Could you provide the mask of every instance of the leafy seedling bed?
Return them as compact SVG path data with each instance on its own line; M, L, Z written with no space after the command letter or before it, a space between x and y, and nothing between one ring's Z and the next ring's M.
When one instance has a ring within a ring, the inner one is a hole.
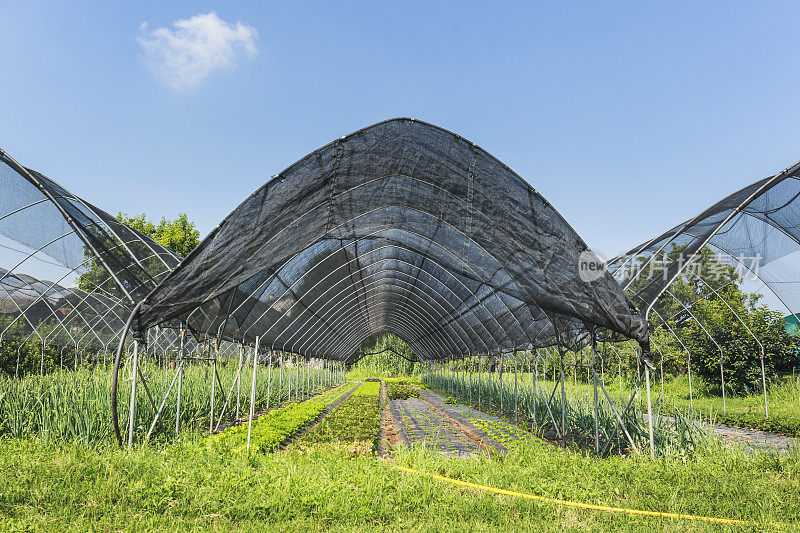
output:
M312 429L308 431L298 443L302 445L310 445L335 442L348 442L352 443L363 442L369 443L370 452L374 451L379 439L381 411L379 397L381 382L370 382L363 385Z
M387 393L390 400L404 400L410 398L418 398L420 394L418 389L411 385L406 384L402 382L398 382L394 383L387 383Z

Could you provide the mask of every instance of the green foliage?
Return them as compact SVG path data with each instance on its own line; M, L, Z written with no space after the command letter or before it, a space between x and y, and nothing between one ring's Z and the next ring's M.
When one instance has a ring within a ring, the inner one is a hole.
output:
M189 221L186 213L180 213L173 221L163 216L158 224L153 223L144 213L132 216L119 212L116 219L154 240L166 248L184 257L199 244L199 233L194 223ZM89 266L79 279L78 286L82 291L91 292L98 289L102 293L127 301L125 294L103 265L87 246L84 252ZM141 252L140 264L155 281L160 281L169 271L160 258L153 255L152 251L135 248L134 253ZM141 289L135 285L146 280L135 281L117 271L116 276L129 293ZM110 249L116 249L118 244L109 242ZM133 246L132 242L127 245Z
M721 391L722 377L720 370L720 358L724 369L726 393L745 394L762 388L761 356L762 352L759 340L764 346L764 368L767 380L772 380L778 372L787 371L797 364L800 351L800 338L787 332L782 314L759 304L762 295L745 293L741 289L742 278L734 267L723 261L708 247L701 249L699 258L687 266L664 294L656 301L650 318L655 328L653 332L653 358L659 362L662 357L666 372L687 372L687 349L691 356L692 371L704 378L706 382ZM664 272L645 270L628 291L635 303L641 303L638 294L645 298L654 296L648 283L651 275L657 278ZM669 261L679 260L685 246L675 246L664 256Z
M159 244L183 257L187 256L200 242L199 233L194 222L189 221L186 213L179 213L177 218L173 220L162 217L158 224L154 224L144 213L137 215L129 216L121 211L116 218L121 222L152 238Z
M567 435L570 442L586 449L594 448L595 414L591 388L585 383L578 387L567 386L566 402L562 401L560 394L555 394L549 407L542 397L542 391L555 391L556 382L539 379L540 391L538 395L532 381L518 380L518 399L515 401L513 374L499 381L499 373L490 378L485 373L479 381L476 375L452 374L446 371L423 375L423 379L430 384L432 389L444 395L452 395L465 405L470 405L481 411L512 421L517 425L529 429L537 435L552 438L556 436L556 427L561 427L562 413L566 417ZM657 455L692 455L708 436L694 423L693 416L665 404L656 404L654 415L654 437ZM598 412L598 422L601 447L611 440L611 449L623 453L629 452L631 448L625 436L614 430L617 425L616 417L606 401L600 401ZM648 428L641 403L634 402L624 419L626 427L640 450L648 447ZM621 413L628 398L621 394L615 401L617 411ZM518 412L514 414L515 402L518 408Z
M323 403L311 400L302 403L289 405L269 412L261 416L252 424L251 433L251 452L268 452L274 450L285 442L298 431L320 416L328 407ZM228 452L241 452L247 448L248 424L243 423L208 438L209 445L221 451Z
M387 383L387 393L390 400L403 400L412 397L419 397L419 391L414 387L410 385L402 383Z
M753 413L715 413L712 418L715 421L720 424L737 427L756 429L767 432L781 434L794 437L800 437L800 419L777 416L773 416L766 418L763 414Z
M38 438L47 442L76 441L94 445L115 441L111 420L110 406L111 370L101 367L93 370L59 371L43 375L30 375L19 379L0 375L0 436ZM184 367L181 395L181 429L208 428L210 412L208 367L201 365ZM288 385L291 377L292 399L295 399L301 377L300 372L283 370L282 376L273 370L271 385L265 369L260 369L257 376L255 409L259 411L288 401ZM145 371L149 389L157 401L164 395L174 375L175 369L161 368L151 363ZM174 438L177 396L174 390L166 402L161 418L162 422L155 428L154 439L161 440ZM152 421L152 413L144 388L140 385L137 389L137 405L135 424L138 438L142 437ZM131 383L124 368L121 372L119 415L121 420L127 420ZM242 413L249 407L249 385L252 379L252 367L244 367L241 378L243 384ZM237 369L237 364L218 365L220 380L229 388ZM236 399L235 394L226 408L224 420L234 419L236 412ZM215 419L219 417L221 406L218 400L215 409ZM319 381L318 375L313 375L312 383ZM320 392L316 386L308 394ZM224 394L217 390L217 398ZM316 373L327 371L311 370Z
M0 439L0 529L7 531L176 531L180 530L247 531L343 531L366 530L397 531L722 531L724 525L576 509L519 498L499 496L394 469L395 464L479 484L560 499L629 508L753 520L760 525L733 528L744 531L769 530L768 522L789 523L788 530L800 526L800 499L796 498L800 474L800 454L748 453L735 449L710 447L692 458L611 457L602 461L577 451L556 448L531 439L505 455L481 456L471 460L451 459L417 449L398 449L392 462L321 448L308 453L283 452L272 454L219 454L201 441L186 439L164 447L127 450L112 446L100 450L80 445L49 445L35 441Z
M380 404L379 399L380 383L369 382L362 385L344 402L326 417L303 438L301 442L310 444L336 442L361 442L365 441L371 443L370 451L374 450L379 438L380 428Z
M734 286L723 289L727 305L716 297L698 302L694 307L694 313L714 340L716 345L694 320L687 325L686 344L692 356L692 370L709 383L721 388L720 358L724 369L726 391L743 394L762 389L761 348L728 306L732 307L765 347L764 367L767 379L771 380L778 370L786 370L795 360L800 344L800 338L787 332L781 313L768 310L765 306L757 306L757 296L747 297ZM717 344L722 350L722 359Z
M313 400L329 406L334 403L357 387L359 383L346 383L322 394Z
M367 382L357 389L355 391L353 394L355 396L378 396L380 392L380 388L381 386L380 382Z
M58 326L55 320L39 323L34 331L27 322L12 315L0 313L0 331L5 331L0 346L0 374L23 376L32 373L49 373L61 368L74 368L77 360L83 365L90 366L109 359L109 354L103 351L101 346L91 334L84 337L88 326L74 326L70 327L73 337L86 339L76 352L74 341L68 337L63 327Z
M388 333L365 341L356 355L357 361L348 369L356 376L378 376L383 377L420 375L421 369L420 363L414 361L416 357L413 352L399 337ZM369 354L362 357L361 354Z

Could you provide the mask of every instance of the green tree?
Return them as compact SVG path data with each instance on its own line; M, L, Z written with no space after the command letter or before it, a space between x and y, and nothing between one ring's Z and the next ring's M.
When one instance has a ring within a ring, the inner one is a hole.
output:
M189 221L186 213L179 213L177 218L173 220L162 217L157 225L147 218L145 213L131 216L121 212L117 214L117 219L140 232L152 238L161 245L183 257L187 255L199 244L200 236L194 222Z
M700 250L699 257L685 268L656 302L649 318L654 329L652 339L659 349L653 348L654 355L663 354L666 371L686 372L686 355L683 345L691 354L692 372L701 375L707 383L720 389L722 380L720 369L720 346L727 392L742 393L757 390L761 387L761 348L753 335L764 345L765 373L768 380L796 363L800 339L786 331L782 314L758 303L763 295L746 293L741 290L742 278L733 266L721 260L718 255L707 247ZM649 301L663 284L663 270L646 268L628 291L634 301ZM674 246L653 264L664 265L677 261L686 261L683 246ZM680 338L681 344L670 329Z
M389 333L385 333L364 341L356 357L357 361L350 368L354 368L381 372L388 376L401 375L412 375L419 372L420 368L415 355L409 346L398 337Z
M158 224L153 223L144 213L131 216L121 212L115 217L121 222L147 236L168 249L183 257L199 244L199 233L194 223L189 221L186 213L180 213L173 221L163 216ZM152 288L151 283L146 283L148 277L157 283L170 271L159 258L153 256L152 251L141 245L136 247L135 243L127 242L127 246L132 247L147 274L141 272L140 268L130 272L123 270L115 273L128 292L136 296L137 291L141 291L143 281L147 284L146 293ZM85 254L88 260L89 268L79 279L78 287L85 292L97 291L107 295L126 300L125 296L102 264L87 247ZM115 254L122 254L122 260L118 264L127 264L128 260L124 256L125 252L113 242L106 248Z
M721 357L726 390L735 393L751 393L760 389L762 380L761 367L761 349L753 334L764 345L764 366L767 380L773 380L779 371L784 371L795 363L800 345L800 338L789 333L786 329L782 313L770 310L764 305L757 305L761 295L746 295L736 287L727 288L719 297L713 296L699 302L693 308L693 312L708 334L695 321L689 322L686 331L686 343L692 355L691 366L706 382L721 388L722 378L720 363ZM747 331L742 321L748 326L753 335Z

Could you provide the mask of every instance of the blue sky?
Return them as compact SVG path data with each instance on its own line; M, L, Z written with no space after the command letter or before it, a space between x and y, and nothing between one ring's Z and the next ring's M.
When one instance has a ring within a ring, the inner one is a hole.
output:
M800 59L797 36L800 2L670 2L655 6L637 3L362 2L136 2L28 2L0 3L0 47L3 65L0 83L0 146L23 164L36 168L107 211L146 212L155 218L185 210L205 234L266 179L309 152L341 135L390 117L411 116L443 126L479 144L523 176L557 208L595 250L612 256L691 216L732 191L800 159ZM210 50L204 64L179 74L168 70L176 64L159 62L166 35L177 35L174 23L213 12L234 40Z

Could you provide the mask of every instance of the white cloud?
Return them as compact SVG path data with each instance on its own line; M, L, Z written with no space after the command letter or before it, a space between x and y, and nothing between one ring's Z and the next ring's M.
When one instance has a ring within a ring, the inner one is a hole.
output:
M173 25L174 29L160 28L150 31L146 22L139 27L143 34L136 38L144 50L146 60L156 76L168 86L179 91L191 90L196 87L213 72L231 67L236 63L237 55L242 51L250 57L258 53L255 45L258 35L256 29L238 22L231 24L221 20L214 11L206 14L200 14L187 19L176 21Z

